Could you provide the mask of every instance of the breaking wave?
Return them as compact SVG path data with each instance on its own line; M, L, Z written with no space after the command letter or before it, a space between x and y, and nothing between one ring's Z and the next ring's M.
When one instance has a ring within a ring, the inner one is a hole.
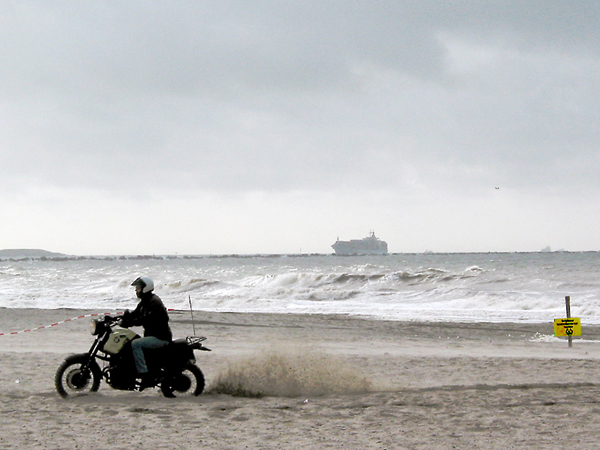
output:
M195 309L221 311L325 314L347 314L405 320L510 321L546 321L560 316L564 309L564 296L571 296L573 313L584 317L588 323L600 323L600 276L600 255L593 253L408 255L393 255L377 257L336 257L332 256L239 258L230 257L189 259L36 261L0 261L0 307L23 308L49 308L122 309L135 307L137 301L129 284L142 273L154 279L157 293L169 308L188 309L191 302Z

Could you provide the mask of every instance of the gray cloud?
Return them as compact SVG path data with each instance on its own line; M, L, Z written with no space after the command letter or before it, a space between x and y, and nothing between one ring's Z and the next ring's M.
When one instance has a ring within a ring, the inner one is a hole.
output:
M524 0L491 2L393 1L274 2L260 1L83 2L69 3L26 1L4 4L0 12L0 101L2 105L0 172L6 190L31 183L137 192L150 179L157 188L233 191L356 188L401 189L418 184L439 190L500 184L526 189L599 189L598 139L600 66L598 62L600 5L596 3Z

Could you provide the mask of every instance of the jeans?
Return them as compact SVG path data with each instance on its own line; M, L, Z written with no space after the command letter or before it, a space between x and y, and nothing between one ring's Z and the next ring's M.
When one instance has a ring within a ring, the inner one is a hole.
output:
M148 370L146 363L144 352L144 349L158 349L167 346L169 343L169 341L162 340L153 336L149 336L138 339L132 340L132 349L136 368L139 374L146 374Z

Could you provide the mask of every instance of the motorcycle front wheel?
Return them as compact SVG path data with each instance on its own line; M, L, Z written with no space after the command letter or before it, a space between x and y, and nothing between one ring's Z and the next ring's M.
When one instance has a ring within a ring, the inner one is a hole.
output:
M80 395L97 391L99 387L101 379L101 371L97 364L93 361L89 363L89 354L79 354L68 357L58 368L55 377L55 386L59 394L64 398L75 395Z
M183 371L175 375L171 375L162 380L161 385L161 390L164 396L170 398L188 396L198 396L203 392L205 385L205 379L201 369L194 364L190 363L185 367Z

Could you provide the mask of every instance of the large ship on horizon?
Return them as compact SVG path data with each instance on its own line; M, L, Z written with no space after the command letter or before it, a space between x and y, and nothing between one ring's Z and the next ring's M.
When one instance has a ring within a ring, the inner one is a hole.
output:
M335 243L331 246L337 255L384 255L388 254L388 247L386 242L381 240L375 236L375 234L372 230L369 235L362 239L356 239L348 241L340 241L338 237Z

